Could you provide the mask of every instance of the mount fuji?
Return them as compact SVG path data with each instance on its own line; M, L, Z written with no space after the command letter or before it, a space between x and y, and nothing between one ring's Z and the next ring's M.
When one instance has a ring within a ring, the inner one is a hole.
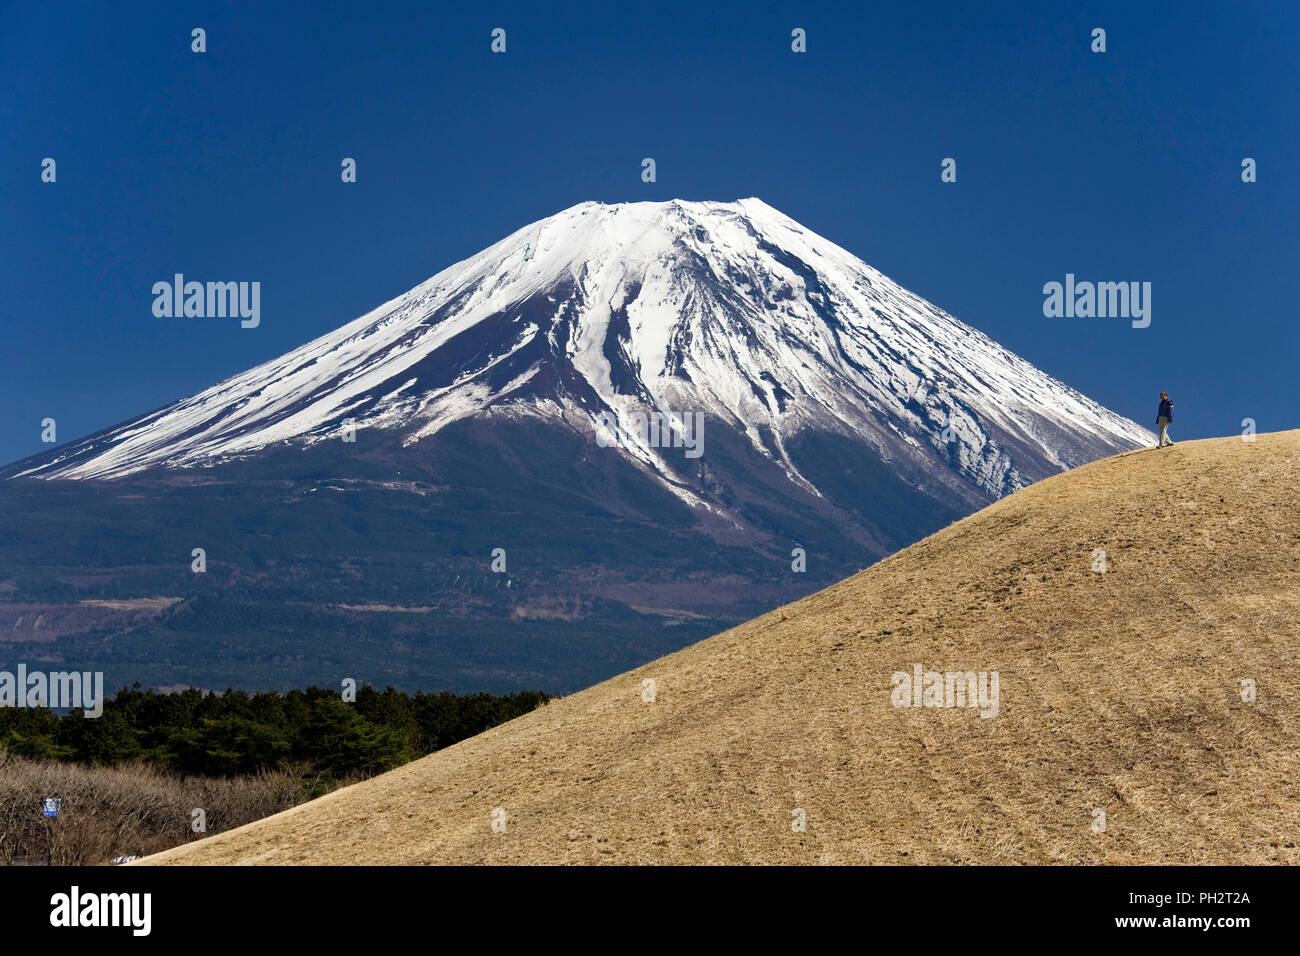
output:
M584 203L528 226L333 332L184 400L0 470L0 514L10 543L0 546L0 648L23 640L23 619L46 618L45 639L69 652L126 662L132 680L266 685L330 679L350 667L367 680L453 689L580 687L834 581L1004 495L1051 474L1155 441L1148 431L1071 389L756 198L734 202ZM192 574L191 548L204 547L210 569ZM678 438L691 419L700 423L693 452ZM122 602L146 600L149 611L122 612ZM218 630L220 648L194 643Z

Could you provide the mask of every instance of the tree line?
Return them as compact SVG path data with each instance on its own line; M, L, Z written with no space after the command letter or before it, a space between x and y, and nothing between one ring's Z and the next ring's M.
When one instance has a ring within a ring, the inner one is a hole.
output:
M379 692L366 684L357 689L354 702L346 702L338 691L314 687L284 692L205 692L193 688L177 692L144 691L138 686L122 690L105 703L103 715L88 719L79 709L63 716L44 708L0 708L0 749L18 756L108 766L140 761L181 774L226 777L252 774L289 765L307 766L322 783L375 774L458 742L537 708L552 698L541 692L524 691L503 695L398 692L391 687Z

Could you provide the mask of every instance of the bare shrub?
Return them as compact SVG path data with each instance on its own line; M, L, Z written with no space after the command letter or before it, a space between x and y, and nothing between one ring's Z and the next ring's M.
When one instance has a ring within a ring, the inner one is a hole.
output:
M216 778L176 775L143 763L102 767L16 757L0 752L0 864L39 862L54 865L104 864L119 856L141 856L248 823L304 802L309 797L304 782L305 766L293 766L242 777ZM57 818L42 816L42 801L49 796L62 801ZM191 828L192 812L196 807L205 811L206 832L194 833ZM322 792L320 781L311 782L312 792Z

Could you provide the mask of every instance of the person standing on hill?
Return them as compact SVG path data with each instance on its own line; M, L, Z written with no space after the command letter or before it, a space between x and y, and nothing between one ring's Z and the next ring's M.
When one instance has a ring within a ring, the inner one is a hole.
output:
M1168 437L1167 430L1172 421L1173 402L1169 398L1167 392L1161 392L1156 422L1159 430L1159 447L1171 446L1175 443Z

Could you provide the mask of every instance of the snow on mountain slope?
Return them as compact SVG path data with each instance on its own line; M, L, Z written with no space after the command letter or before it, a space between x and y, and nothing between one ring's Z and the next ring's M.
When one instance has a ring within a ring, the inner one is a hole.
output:
M710 495L692 482L681 448L658 447L634 427L637 413L703 414L705 455L714 432L735 432L809 494L820 495L788 450L791 440L810 430L865 444L918 487L948 490L973 503L1000 497L1048 474L1152 441L1152 434L1069 388L756 198L736 202L582 203L519 231L334 332L161 410L24 462L0 474L60 478L117 478L147 469L207 467L286 443L312 444L338 437L345 418L409 447L457 421L483 415L511 415L597 435L607 414L625 431L622 452L692 505L709 505Z

